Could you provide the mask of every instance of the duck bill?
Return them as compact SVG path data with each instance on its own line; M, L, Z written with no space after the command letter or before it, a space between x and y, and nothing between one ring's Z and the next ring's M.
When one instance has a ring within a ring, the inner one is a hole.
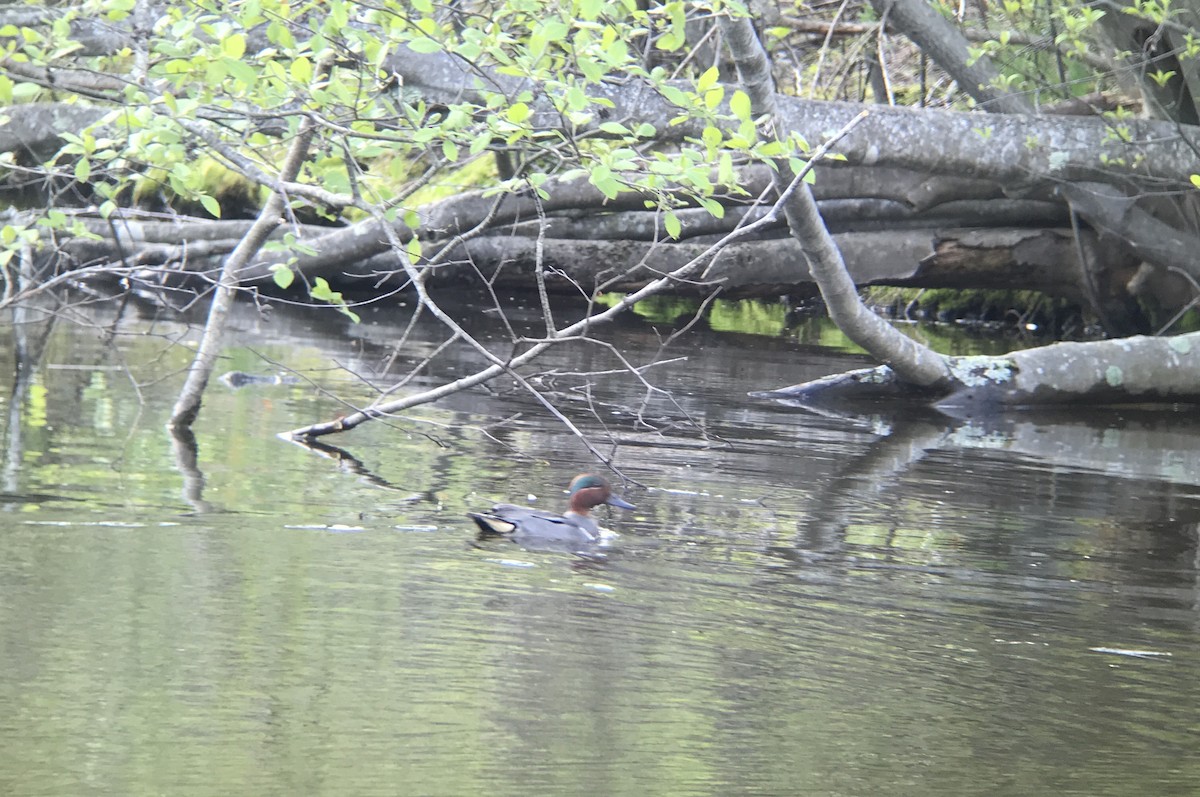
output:
M635 506L616 495L610 495L605 502L606 504L629 510L635 510Z

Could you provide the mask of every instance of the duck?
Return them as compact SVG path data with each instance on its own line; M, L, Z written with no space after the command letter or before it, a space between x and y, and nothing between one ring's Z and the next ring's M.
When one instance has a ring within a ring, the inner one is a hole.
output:
M630 510L637 508L613 492L607 480L597 474L580 474L570 481L567 513L561 514L510 504L496 504L488 512L468 513L477 525L481 536L505 536L526 547L532 544L538 547L566 548L595 546L612 533L602 530L589 513L594 507L604 504Z

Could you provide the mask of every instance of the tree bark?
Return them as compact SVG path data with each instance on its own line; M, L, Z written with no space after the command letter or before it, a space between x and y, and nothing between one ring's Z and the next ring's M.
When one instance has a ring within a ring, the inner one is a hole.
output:
M1086 343L1068 342L1019 351L1002 357L954 357L953 376L957 386L949 391L923 389L902 380L887 366L843 373L776 390L751 392L751 397L774 400L790 406L809 407L834 406L845 410L858 402L874 403L883 400L919 400L958 416L986 415L1016 408L1086 403L1094 405L1169 403L1200 403L1200 332L1172 337L1134 337Z
M804 246L812 270L835 322L849 337L886 365L757 396L795 401L821 400L848 392L911 397L937 401L938 406L984 411L994 408L1072 402L1200 401L1200 333L1170 338L1139 337L1085 344L1065 343L1013 353L1005 357L942 357L908 339L916 354L900 349L889 350L897 333L888 326L886 334L860 324L861 312L867 312L857 298L845 295L854 288L822 225L811 197L800 195L786 206L789 224ZM723 19L723 28L756 110L773 117L767 60L748 22ZM822 241L818 247L809 244L812 240Z
M179 396L172 410L168 427L175 431L191 427L199 412L204 391L218 358L226 320L232 306L239 281L238 272L253 259L275 228L281 222L287 199L280 191L270 196L255 222L224 264L211 304L203 335ZM280 180L285 183L294 180L307 158L309 146L316 131L316 123L309 115L301 119L297 134L280 168ZM328 72L330 63L327 58L319 61L314 72L314 79L321 82Z
M971 212L955 217L910 218L893 203L883 203L884 214L849 219L838 226L852 229L832 235L855 284L926 288L1036 290L1077 302L1085 301L1078 260L1080 246L1101 264L1103 293L1120 294L1137 269L1137 259L1122 246L1101 242L1087 229L1078 240L1062 218L1030 218L1025 202L1013 207L1013 221L1027 221L1027 226L981 227L977 218L995 215L965 200ZM696 211L696 226L685 225L681 241L654 241L655 218L639 211L592 217L596 209L583 209L583 218L548 218L540 262L552 290L591 291L602 284L615 291L634 291L702 254L717 236L730 233L740 214L731 210L721 224L705 211ZM85 219L86 225L103 240L73 239L55 252L76 262L123 262L122 276L150 289L196 289L209 284L252 223L193 220L119 222L113 225ZM729 298L773 298L783 294L806 294L814 283L801 248L793 239L768 236L725 247L708 266L707 280L676 281L668 292L681 295L705 295L718 285ZM430 286L483 284L482 272L495 287L520 290L531 286L539 263L535 231L517 225L510 234L486 234L454 245L428 276ZM322 277L338 289L351 290L376 283L387 274L397 274L394 252L351 261L332 251L322 253L331 265L307 270L306 278ZM239 284L268 286L274 283L266 260L238 269ZM828 200L817 207L832 207L836 214L879 204L874 200ZM741 216L748 223L763 219L758 212ZM1032 213L1049 211L1035 202ZM767 233L781 225L771 223L762 229ZM894 212L901 223L888 218Z
M1070 229L1008 229L925 229L835 234L833 238L855 285L887 285L912 288L1009 289L1014 285L1079 302L1085 299L1079 280L1078 243ZM636 290L699 255L706 246L700 243L657 244L627 240L547 239L542 244L542 262L551 288L592 291L598 288L621 292ZM805 250L792 238L781 238L729 245L707 267L703 279L677 283L670 292L683 295L706 295L718 286L727 298L768 297L804 292L815 280L805 260ZM495 287L518 288L530 285L538 262L532 237L482 236L456 247L449 255L449 264L433 270L429 278L430 286L482 284L481 271ZM1108 258L1109 284L1122 285L1134 276L1137 262L1118 247L1101 245L1088 233L1083 245ZM379 273L368 267L363 275Z
M1136 119L1126 121L1127 136L1116 137L1106 120L1088 117L995 114L987 117L949 110L880 107L841 140L835 150L853 164L902 167L926 173L992 179L1017 190L1050 191L1063 180L1095 179L1103 182L1157 180L1179 185L1181 175L1200 173L1200 130L1159 121ZM654 125L662 142L700 137L704 121L686 121L671 125L680 110L644 84L627 82L595 86L596 94L614 105L606 115L598 116L593 125L612 119L635 119ZM477 70L444 53L421 54L402 49L388 64L429 102L462 102L464 85L473 85ZM857 103L817 101L779 95L775 98L780 129L798 133L813 142L822 141L829 131L844 128L863 108ZM565 131L557 110L535 104L534 122L566 133L597 132L594 126ZM521 81L486 71L487 81L514 95L526 86Z
M811 192L804 182L786 185L792 170L787 159L777 161L776 185L792 235L799 243L831 316L841 330L870 354L893 368L903 380L922 387L941 385L950 381L947 359L898 332L865 306L858 297L857 288L848 273L840 252L823 223ZM740 79L750 98L755 116L765 116L775 139L779 138L774 88L769 61L749 20L743 17L737 20L721 16L721 27L734 58Z
M1155 218L1137 205L1136 188L1131 181L1121 188L1097 180L1093 182L1064 182L1060 190L1075 211L1097 230L1123 239L1144 259L1164 269L1173 269L1188 276L1195 283L1200 281L1200 267L1191 255L1200 245L1200 239L1194 234ZM1000 74L987 58L970 61L966 40L958 29L922 0L873 0L876 10L894 15L896 24L945 70L959 80L960 85L987 110L1011 113L1030 113L1033 108L1023 96L1002 93L995 88ZM1181 85L1177 85L1173 118L1191 125L1197 121L1194 107ZM1094 295L1093 304L1109 335L1127 332L1123 324L1112 321L1101 298ZM1100 268L1084 261L1085 285L1097 281L1091 272ZM1200 18L1192 13L1185 21L1193 22ZM1128 22L1109 23L1123 28Z
M1200 4L1194 0L1176 0L1163 8L1169 8L1169 20L1162 25L1138 13L1127 13L1137 9L1133 3L1104 0L1097 4L1106 9L1098 24L1108 35L1118 52L1126 53L1130 73L1137 81L1146 99L1146 111L1162 119L1172 120L1187 125L1197 125L1200 121L1196 98L1200 95L1200 65L1195 57L1181 56L1200 28Z
M1033 112L1032 105L1022 97L997 90L994 81L998 71L989 57L983 56L974 59L970 58L968 41L961 31L947 20L926 0L872 0L872 5L882 18L894 25L921 48L922 52L947 71L960 87L986 110L1002 113L1016 114Z

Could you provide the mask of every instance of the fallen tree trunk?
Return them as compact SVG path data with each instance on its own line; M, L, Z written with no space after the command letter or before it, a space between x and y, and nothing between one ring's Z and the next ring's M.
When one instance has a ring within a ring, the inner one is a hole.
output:
M855 402L902 399L923 401L956 414L985 414L1012 408L1086 402L1090 405L1157 403L1200 403L1200 332L1171 337L1140 336L1087 343L1068 342L1015 352L1002 357L971 357L949 358L956 383L951 388L923 388L901 380L886 366L849 372L775 390L751 392L750 397L774 400L793 407L846 406Z
M822 217L832 232L849 232L977 227L992 228L1015 227L1065 227L1069 225L1069 214L1066 205L1042 200L978 199L949 200L923 211L895 198L870 196L859 198L832 198L818 201ZM562 239L654 241L663 240L661 215L651 211L629 211L614 213L582 210L546 217L544 231L545 236ZM687 209L674 211L681 222L680 241L686 241L697 237L727 234L738 224L756 221L770 210L764 206L745 207L735 206L726 210L724 218L716 218L704 209ZM533 220L512 225L508 231L517 236L536 237L542 222ZM774 227L782 234L786 227L781 223Z
M1088 294L1081 284L1080 251L1101 267L1105 301L1120 302L1126 298L1123 287L1137 271L1138 261L1120 246L1102 245L1093 232L1083 231L1077 241L1069 228L1006 227L996 228L904 228L909 218L896 229L879 229L838 233L834 236L856 284L924 288L1035 290L1075 302L1087 302ZM480 273L495 287L522 290L534 283L540 248L550 290L631 292L700 255L709 245L705 235L678 242L653 242L646 213L620 213L601 218L600 228L631 230L631 235L621 238L585 234L593 222L571 219L548 219L547 236L566 231L571 237L546 237L539 243L534 230L528 235L485 235L454 245L428 276L430 286L481 282ZM89 221L100 240L74 239L58 252L79 264L102 261L142 267L139 278L149 286L198 289L206 283L250 223L179 221L110 225ZM808 292L814 282L798 244L790 238L768 238L726 246L707 267L703 277L676 283L670 293L704 296L719 286L729 298L775 297L783 294ZM305 272L308 278L322 277L338 288L355 288L398 274L394 255L387 252L365 260L336 262L333 266ZM243 285L271 285L270 261L260 261L238 273ZM849 221L849 225L886 228L895 223L879 217Z
M1061 218L1065 201L1049 202L1061 181L1081 178L1114 180L1113 170L1137 145L1146 173L1130 179L1171 178L1200 170L1189 129L1141 120L1129 122L1129 141L1113 143L1102 120L1021 116L991 116L982 121L976 114L880 107L839 144L838 150L861 169L822 168L816 182L816 198L892 199L906 208L893 215L918 214L951 200L996 199L1009 195L1010 199L1047 202L1046 213ZM8 108L9 122L0 125L0 148L43 152L57 142L56 133L81 127L78 114L99 115L85 106L47 105ZM300 255L295 268L301 275L316 276L349 260L365 259L387 250L387 236L372 220L303 238L317 253ZM424 240L445 240L489 215L500 199L466 194L422 209L421 225L414 230L397 221L394 229L403 241L417 234ZM860 108L852 104L812 102L777 96L782 125L815 140L847 123ZM687 124L667 125L677 109L644 88L631 84L610 88L616 116L631 115L655 125L662 140L698 133ZM410 87L424 91L429 101L436 101L452 79L462 81L466 66L443 54L406 53L395 65ZM589 185L551 182L545 211L603 206L608 210L641 210L644 197L632 192L607 201ZM1145 226L1108 224L1116 233L1143 241L1142 256L1157 263L1178 229L1173 226L1147 232ZM949 226L1013 224L1014 206L976 205L973 220L947 220ZM494 226L537 217L528 198L504 198ZM753 195L770 181L766 174L749 175L742 185ZM1162 265L1177 267L1200 279L1200 269L1173 257ZM453 83L456 95L462 91L462 82ZM1003 214L987 220L988 212ZM713 235L722 230L709 224Z
M1084 300L1079 283L1078 248L1070 230L1005 229L914 230L843 233L834 236L855 284L988 289L1010 289L1015 285L1078 301ZM549 280L590 291L599 288L624 292L635 290L701 253L704 244L656 244L634 241L546 239L541 243L543 262ZM790 237L730 245L719 253L698 280L676 285L676 293L702 295L719 286L728 297L775 296L808 287L814 281L798 244ZM482 236L454 248L449 264L433 270L430 284L462 280L476 268L492 277L495 285L509 288L529 285L537 265L536 241L526 237ZM1106 258L1114 285L1131 278L1138 263L1113 247L1100 247L1090 232L1082 244L1097 257Z
M835 233L856 283L916 287L1031 289L1079 302L1091 295L1080 283L1079 252L1098 260L1106 301L1120 301L1137 264L1122 246L1099 245L1094 235L1084 230L1077 245L1069 229L1066 205L1045 200L1005 198L993 182L937 177L891 168L823 167L815 188L819 209ZM537 238L543 235L545 264L551 268L550 289L635 290L699 254L711 240L745 224L760 221L771 207L733 198L722 219L698 208L677 211L682 223L679 243L664 238L659 214L642 210L640 196L610 203L591 186L574 183L556 187L550 211L539 220L530 199L511 195L501 201L476 195L456 196L427 208L415 233L429 250L453 242L430 275L433 284L473 278L477 269L503 288L526 289L535 282ZM98 262L142 267L139 277L146 286L201 289L250 227L250 221L219 221L151 214L127 214L106 220L84 214L77 216L93 238L75 237L53 250L61 260L60 270ZM749 240L726 249L709 267L705 280L675 284L673 292L696 296L721 285L728 297L766 297L809 292L812 282L802 254L779 219ZM375 240L379 228L364 224L341 228L294 224L274 231L273 238L289 232L316 248L295 269L307 280L323 278L336 287L364 287L397 272L395 255ZM270 286L274 259L260 258L238 274L243 285ZM769 169L749 169L744 183L753 195L768 196ZM455 236L490 219L506 231L453 244Z
M1141 118L1125 121L1122 136L1114 136L1106 120L1090 117L1007 114L986 115L936 109L877 106L863 123L840 141L837 150L852 164L902 167L925 173L992 179L1012 188L1037 188L1046 192L1065 180L1161 180L1179 186L1180 176L1200 172L1200 129ZM405 86L420 91L427 102L461 103L465 86L474 85L476 67L445 53L423 54L400 48L389 64L404 80ZM681 140L702 135L704 120L671 123L680 111L649 86L631 81L619 84L598 84L594 91L613 106L606 119L634 119L653 125L663 139ZM810 100L776 94L780 127L814 142L847 125L863 108L857 103ZM533 105L534 125L557 130L562 124L561 114L548 100ZM514 97L531 87L524 81L488 71L488 82ZM1142 156L1134 167L1129 156L1135 151Z
M1168 338L1137 337L1090 343L1064 343L1022 351L1001 357L944 357L870 317L855 293L841 253L821 221L811 194L803 186L782 202L792 234L803 247L821 291L839 328L884 365L788 388L751 395L802 403L852 395L911 397L945 407L967 407L971 411L986 411L997 408L1075 402L1095 404L1149 402L1200 402L1200 333ZM777 124L769 61L748 20L723 17L720 22L738 69L739 78L750 94L755 112Z

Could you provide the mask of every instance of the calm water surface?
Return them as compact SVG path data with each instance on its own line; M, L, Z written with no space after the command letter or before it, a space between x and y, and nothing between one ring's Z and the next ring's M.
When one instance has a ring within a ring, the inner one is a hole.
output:
M279 363L305 376L300 384L210 388L198 427L195 462L161 430L188 359L186 326L130 312L120 321L89 310L90 327L31 320L22 339L0 329L0 366L9 386L18 341L35 356L30 380L0 402L4 446L0 490L0 795L737 795L1193 795L1200 792L1200 470L1200 424L1194 412L1033 416L987 421L895 412L813 415L745 399L746 390L780 386L860 364L824 327L770 338L693 327L663 357L690 357L647 372L677 403L650 394L628 375L579 376L615 365L607 349L581 346L552 356L535 382L634 480L622 489L639 510L605 517L622 536L603 559L589 560L490 542L475 546L465 512L504 499L557 508L570 475L595 466L583 446L511 383L500 383L328 440L343 450L312 451L274 436L366 402L406 318L400 310L371 313L355 328L333 313L299 316L280 308L267 320L243 311L223 369L272 374ZM649 359L672 328L635 317L602 333L639 363ZM475 356L457 350L406 389L415 390L474 370ZM396 367L417 363L445 340L436 326L420 326ZM480 313L473 332L499 341L503 328Z

